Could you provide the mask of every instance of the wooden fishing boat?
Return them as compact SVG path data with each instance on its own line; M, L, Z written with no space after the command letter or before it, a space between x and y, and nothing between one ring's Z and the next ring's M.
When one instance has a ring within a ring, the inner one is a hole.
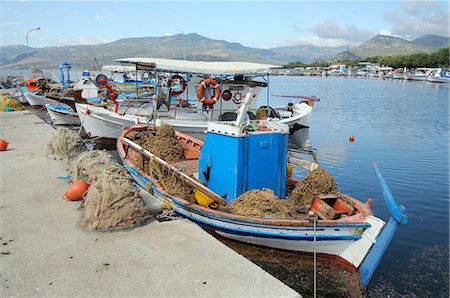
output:
M66 105L59 104L55 105L46 104L45 106L50 117L51 118L54 125L68 125L79 126L81 123L77 113L73 111L73 109Z
M305 214L292 217L253 217L231 213L227 206L243 193L252 189L270 188L281 201L286 197L286 182L297 183L296 179L287 179L286 168L288 126L279 123L268 121L245 121L246 104L240 108L236 122L210 122L204 143L182 133L176 132L184 151L184 159L169 161L161 159L131 140L134 132L145 131L152 137L152 127L145 124L136 125L123 130L117 142L117 149L124 165L138 185L143 189L151 191L156 197L168 203L179 214L225 237L248 243L286 250L326 254L337 258L359 270L363 288L367 285L377 265L394 234L399 223L406 223L407 219L403 207L396 204L380 173L376 170L387 204L393 216L387 224L373 215L369 204L353 199L355 212L333 219L318 219L315 215ZM136 166L143 157L156 162L170 173L194 189L196 202L176 195L171 195L157 178L141 170ZM318 196L314 200L310 210L321 216L327 217L322 213L327 196ZM308 170L315 169L314 165L303 162ZM334 198L333 209L340 209L335 204L339 200ZM246 95L246 103L251 97L251 92ZM213 209L213 204L217 204L217 209Z
M31 106L44 106L47 104L58 104L58 102L52 99L47 98L45 95L46 94L39 94L35 92L31 92L27 91L23 93L23 94L26 99Z

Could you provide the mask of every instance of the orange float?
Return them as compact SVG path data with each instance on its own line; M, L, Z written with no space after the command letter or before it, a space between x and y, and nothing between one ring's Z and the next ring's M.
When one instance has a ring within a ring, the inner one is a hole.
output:
M37 80L33 79L29 80L27 80L25 86L26 84L26 87L28 91L32 91L33 92L38 90L39 89L38 82Z
M7 148L9 143L5 140L4 139L0 139L0 151L5 151Z
M63 197L63 199L74 201L81 200L85 192L88 190L89 186L86 182L82 180L78 180L78 181L69 186L69 187L66 191Z
M349 138L350 143L351 142L354 142L355 138L352 134Z
M197 96L200 102L201 102L205 105L214 105L218 100L220 96L221 91L220 86L215 80L211 78L207 78L200 83L197 92ZM204 96L204 91L206 87L207 86L213 86L211 87L215 89L215 94L213 98L211 99L206 99Z

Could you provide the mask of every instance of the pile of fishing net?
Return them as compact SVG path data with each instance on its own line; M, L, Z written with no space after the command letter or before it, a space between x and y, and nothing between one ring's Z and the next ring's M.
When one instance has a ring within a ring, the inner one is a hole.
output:
M308 173L303 180L298 183L294 189L293 189L289 199L291 203L298 208L302 208L301 207L311 203L316 196L320 194L329 194L335 191L337 186L333 178L324 168L318 168L313 171Z
M6 96L2 95L0 98L0 111L18 111L23 110L23 108L22 104L18 101L8 96Z
M162 124L158 129L155 134L145 131L139 131L131 132L126 136L128 138L165 161L179 160L184 159L184 150L176 136L174 130L170 124ZM137 160L135 165L141 170L150 173L149 159L141 155Z
M83 142L79 135L72 130L67 128L58 128L52 135L47 147L48 147L48 151L54 158L59 159L64 159L73 157L78 154L86 150Z
M65 88L67 89L63 89L62 93L61 91L61 96L64 97L73 97L74 93L74 92L73 88Z
M230 206L228 206L228 211L232 213L245 216L258 217L290 217L290 214L287 200L280 200L274 193L271 189L264 188L261 190L251 190L244 193L232 202Z
M146 223L150 218L150 214L125 168L117 163L113 156L105 151L94 150L82 153L70 162L70 169L73 181L81 179L90 184L89 188L84 197L83 205L85 211L82 225L90 230L105 231L114 231L118 230L131 229Z
M164 166L159 164L153 157L149 163L149 171L150 175L156 179L166 194L177 196L194 203L196 202L192 186L187 185L180 179Z

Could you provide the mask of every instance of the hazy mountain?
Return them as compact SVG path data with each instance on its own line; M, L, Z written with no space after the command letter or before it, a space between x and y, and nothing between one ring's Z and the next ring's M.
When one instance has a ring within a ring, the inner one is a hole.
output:
M183 55L182 47L183 41L183 34L173 35L174 36L156 37L132 38L121 39L110 43L95 45L89 45L54 47L37 48L33 49L30 55L31 59L31 64L43 68L56 68L60 61L66 60L78 67L95 67L94 56L100 64L109 64L113 63L114 59L129 57L148 57L163 58L182 59ZM186 60L223 61L244 61L277 64L285 62L274 58L275 54L269 50L250 48L237 43L232 43L222 40L213 40L194 33L184 35L185 53ZM22 68L27 67L28 63L26 57L26 47L20 46L8 46L6 47L1 47L2 58L0 65L3 68ZM8 54L3 56L4 50Z
M425 35L421 37L413 40L412 41L414 42L422 45L429 46L437 48L445 47L450 45L450 37L439 36L435 35Z
M219 61L242 61L266 63L279 65L298 61L307 63L319 60L331 61L336 60L355 59L378 55L382 56L408 54L423 52L431 53L445 42L445 37L426 35L413 41L408 41L397 37L378 35L363 43L347 52L345 47L319 47L308 45L298 45L265 49L246 47L238 43L233 43L223 40L216 40L204 37L194 33L184 35L180 34L171 36L157 37L127 38L104 44L37 48L29 48L31 65L43 68L57 68L60 62L65 60L71 63L75 68L87 68L96 69L96 64L104 65L113 63L114 59L130 57L146 57L183 59L183 37L185 48L185 56L187 60ZM28 68L27 47L23 45L0 46L0 68L8 68L13 69Z
M335 55L341 52L347 48L346 46L334 47L318 47L310 45L295 45L289 46L273 48L269 49L276 54L274 58L284 61L294 62L299 61L305 63L309 63L317 60L325 56L330 56Z
M319 60L326 61L346 60L347 54L350 59L362 59L368 57L379 56L405 55L419 53L432 53L438 48L427 45L423 45L413 41L409 41L401 38L383 35L377 35L356 47L350 48L350 52L344 51L334 56L325 57Z

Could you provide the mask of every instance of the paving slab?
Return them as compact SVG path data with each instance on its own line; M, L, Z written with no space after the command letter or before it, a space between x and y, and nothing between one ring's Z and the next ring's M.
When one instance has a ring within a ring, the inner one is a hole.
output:
M10 143L8 150L0 153L0 296L35 296L39 295L66 296L111 296L198 297L300 297L299 294L257 266L224 245L187 219L160 223L155 221L145 226L124 232L102 233L83 230L80 224L83 213L79 208L79 203L62 200L61 196L68 186L66 182L56 177L68 175L63 162L49 159L46 155L47 143L54 129L32 114L25 111L10 113L0 112L0 138L7 139Z

